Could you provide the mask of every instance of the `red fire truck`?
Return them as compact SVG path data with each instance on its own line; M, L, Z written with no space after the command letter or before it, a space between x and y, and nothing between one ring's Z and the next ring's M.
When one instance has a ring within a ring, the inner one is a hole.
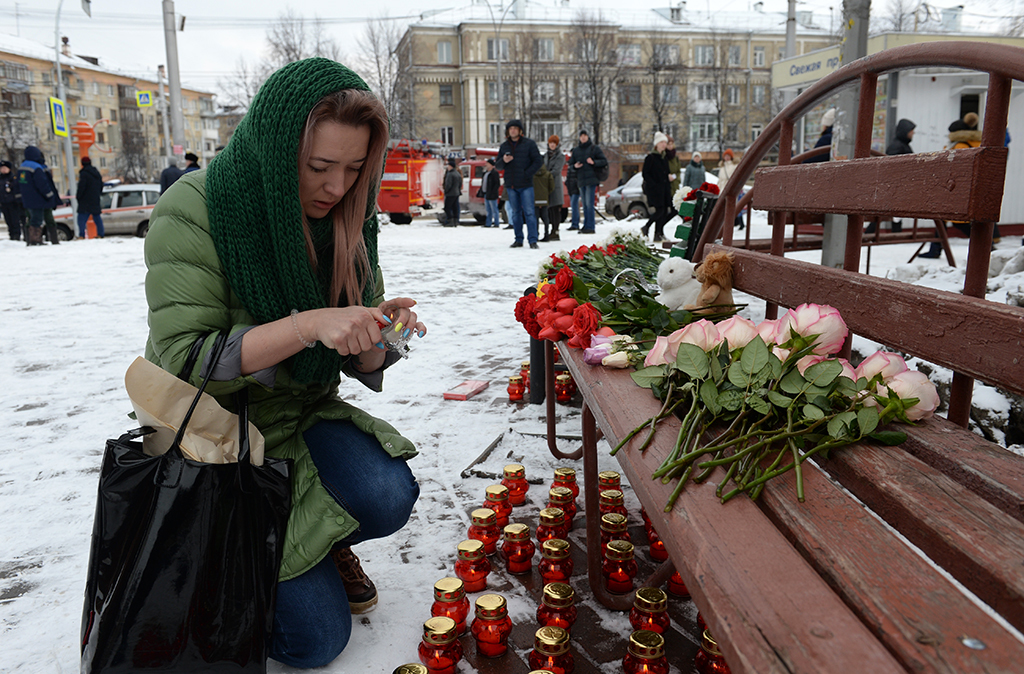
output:
M433 203L443 203L442 183L444 171L442 159L432 153L429 146L415 144L411 141L404 139L392 142L387 156L385 169L377 202L379 211L389 213L391 222L395 224L410 224L414 216L421 214L421 209L430 209Z

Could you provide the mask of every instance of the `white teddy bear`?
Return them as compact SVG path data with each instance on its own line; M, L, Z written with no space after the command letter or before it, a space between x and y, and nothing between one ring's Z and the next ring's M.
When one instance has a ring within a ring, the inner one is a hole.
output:
M694 265L690 262L681 257L670 256L659 265L657 279L661 292L656 299L671 311L682 309L686 305L695 303L701 291L702 284L694 278Z

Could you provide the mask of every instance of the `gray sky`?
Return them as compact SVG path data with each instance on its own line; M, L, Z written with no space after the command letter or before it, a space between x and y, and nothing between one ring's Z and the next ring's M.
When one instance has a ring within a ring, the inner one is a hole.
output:
M263 56L266 27L289 8L307 18L318 17L326 21L328 30L347 54L354 54L365 20L384 16L384 9L404 27L425 11L465 6L473 0L225 0L176 0L175 13L185 17L185 31L176 33L183 84L217 92L219 80L227 79L241 56L251 62ZM69 37L74 53L100 57L107 66L153 77L156 66L166 61L160 0L93 0L91 20L83 12L80 0L63 0L60 34ZM53 45L57 0L0 1L0 31ZM937 0L939 7L965 3L965 24L986 25L993 33L1000 29L1000 17L1023 5L1024 0L993 0L987 1ZM569 0L571 7L600 9L611 17L625 6L634 11L670 6L676 0ZM830 11L839 16L842 0L812 0L798 3L797 9L814 11L818 24L827 25ZM689 9L705 10L712 6L716 11L749 9L753 3L746 0L689 0ZM786 12L786 0L764 0L764 11ZM875 1L875 14L883 13L891 0ZM561 0L537 0L538 4L553 5Z

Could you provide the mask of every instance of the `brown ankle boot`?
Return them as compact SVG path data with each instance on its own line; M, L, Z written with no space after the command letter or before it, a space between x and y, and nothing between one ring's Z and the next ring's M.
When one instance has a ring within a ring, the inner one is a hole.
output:
M360 560L349 547L332 550L330 555L344 583L352 614L361 614L369 612L377 604L378 594L374 583L366 576L361 567Z

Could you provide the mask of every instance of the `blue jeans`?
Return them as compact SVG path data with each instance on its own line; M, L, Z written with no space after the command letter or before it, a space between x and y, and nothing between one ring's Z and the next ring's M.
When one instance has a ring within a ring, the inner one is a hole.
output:
M525 188L506 188L506 194L511 210L511 221L514 231L515 241L521 243L523 239L523 221L525 216L527 228L527 236L529 244L535 244L538 239L538 227L534 204L534 189L532 185Z
M498 200L485 200L486 214L485 227L498 227L500 223L499 203Z
M78 229L80 238L86 238L87 222L90 214L86 213L77 213L77 219ZM100 213L94 213L96 214L91 214L95 223L97 235L101 238L105 236L103 221Z
M339 505L359 521L359 528L334 547L348 547L366 540L389 536L404 526L419 495L419 486L404 459L390 457L373 435L365 434L348 421L321 421L303 434L322 484ZM351 635L351 616L344 584L329 554L315 566L301 575L278 584L270 657L289 666L308 668L323 666L331 662L343 651Z
M582 203L584 219L582 230L590 232L595 230L595 203L596 185L579 186L580 193L579 197Z
M571 229L578 229L580 216L580 196L578 192L570 195L571 225Z

